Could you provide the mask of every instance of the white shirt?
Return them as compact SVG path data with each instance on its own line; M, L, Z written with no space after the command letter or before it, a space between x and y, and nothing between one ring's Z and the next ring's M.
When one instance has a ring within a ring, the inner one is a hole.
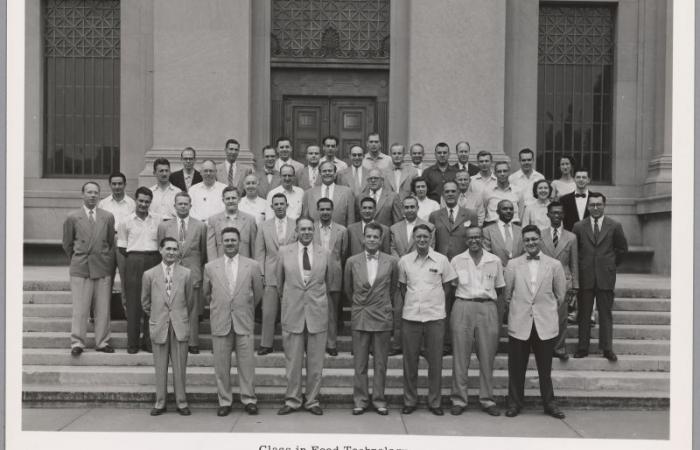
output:
M412 221L414 222L408 222L406 219L406 221L407 241L410 243L412 239L412 236L413 230L416 224L416 220Z
M331 162L335 165L336 169L336 173L347 168L348 166L345 162L341 160L336 157L335 157L331 160L330 160L326 158L322 159L321 162L322 164L325 160Z
M427 197L423 200L417 199L418 207L418 217L423 220L428 221L429 217L432 212L440 209L440 204L437 202Z
M116 201L111 193L110 195L101 200L98 204L98 208L105 210L113 214L115 221L115 231L117 230L119 223L123 221L131 214L135 211L135 201L125 194L121 201Z
M507 242L505 230L506 225L500 218L497 222L497 225L505 244ZM511 242L514 242L515 238L512 224L513 226L512 220L508 225L511 238ZM513 249L511 244L511 248L507 248L509 258L513 257L512 253Z
M318 165L314 167L308 166L304 168L308 171L307 172L309 177L309 182L310 186L314 187L317 179L318 179L319 175L319 167Z
M598 227L600 232L603 223L604 215L597 219L597 221ZM590 215L591 223L591 229L594 233L595 231L595 223L596 223L595 219L591 216Z
M97 217L97 213L96 209L98 208L93 208L92 210L88 208L84 205L83 204L83 209L85 213L87 218L90 219L90 212L92 211L92 219L96 221Z
M161 262L161 266L163 270L164 278L165 276L166 280L166 282L169 275L171 278L171 283L172 281L172 277L174 269L174 263L168 266L165 262Z
M530 277L530 288L531 292L535 292L537 286L537 282L540 260L538 259L527 259L527 264L529 269ZM540 251L535 256L541 257Z
M363 160L363 167L368 170L376 168L382 171L387 170L391 168L393 164L391 158L380 151L378 154L376 159L372 157L370 152L367 152Z
M184 217L186 218L180 218L179 216L175 218L175 219L177 223L178 233L178 237L181 230L183 221L184 221L185 231L185 233L188 228L189 230L189 220L190 216Z
M352 169L352 176L356 183L357 183L359 178L360 185L363 181L363 177L362 179L363 173L363 168L362 166L358 167L353 166ZM358 188L361 187L358 184Z
M367 252L365 252L367 268L368 281L370 285L373 285L376 279L378 267L378 250L372 257L370 260L370 254Z
M331 183L330 185L321 184L321 198L328 198L332 200L333 198L335 183ZM326 189L327 191L327 195L325 195L326 193Z
M311 270L305 271L303 267L303 260L304 248L308 248L308 256L310 264L310 267L313 267L313 243L309 243L306 247L299 242L298 247L298 262L302 279L307 284L311 276Z
M423 170L424 170L422 161L419 165L418 163L417 165L412 163L412 165L416 170L418 174L418 176L422 176Z
M450 211L452 211L453 215L453 220L456 220L457 217L459 212L459 205L456 205L451 208L447 206L445 206L445 208L447 211L447 216L449 220L450 215Z
M396 191L398 192L401 186L401 182L402 168L398 168L394 167L393 171L394 179L394 186L396 187Z
M154 213L162 216L166 219L175 217L176 215L174 203L175 198L175 194L182 191L179 188L169 183L165 189L161 189L158 184L155 185L150 188L153 194L153 198L151 203L150 210Z
M382 190L384 188L381 188L376 191L369 190L368 196L372 198L378 203L381 196Z
M544 175L533 169L529 177L524 174L521 169L520 169L509 176L509 183L521 192L522 199L525 201L534 199L532 188L535 182L540 180L545 179Z
M266 218L267 203L266 200L258 196L252 201L246 196L239 201L238 209L243 212L247 213L253 217L254 217L258 226L264 222Z
M322 246L326 250L330 251L330 240L332 232L332 221L327 225L323 225L320 221L318 224L320 238Z
M550 233L552 237L552 240L554 237L554 232L556 229L557 235L557 237L560 241L562 234L563 227L560 223L560 225L558 228L554 228L550 226Z
M304 191L303 189L297 186L292 186L292 192L286 191L282 185L270 190L267 196L266 217L274 217L274 212L271 206L273 196L277 193L283 193L287 198L288 207L287 210L287 216L293 220L295 220L301 215Z
M228 185L218 181L211 186L206 186L204 182L197 183L191 187L188 192L191 198L192 204L190 215L195 218L206 222L208 218L224 211L225 207L222 198L222 192Z
M458 277L455 295L457 297L468 299L479 298L488 298L492 300L497 300L497 293L495 288L500 288L505 286L502 264L500 258L489 252L483 250L481 258L477 266L475 263L468 250L452 258L451 263Z
M130 215L127 219L120 223L117 233L117 246L126 248L127 252L132 251L158 251L157 233L158 225L162 220L162 216L149 212L148 216L142 220L134 213Z
M229 285L229 288L232 293L235 292L238 270L239 255L237 254L233 257L225 256L225 267L228 272L226 277Z
M586 189L585 193L585 197L575 197L575 201L577 209L578 215L578 220L583 220L586 209L587 202L589 193L587 189ZM579 194L579 192L578 191L574 191L574 195Z
M469 189L473 192L477 193L486 191L493 188L497 185L497 180L494 174L492 173L488 176L483 176L480 171L479 173L470 177L471 180Z
M399 259L399 282L406 285L406 294L402 314L403 319L423 322L442 319L446 317L444 284L454 280L457 276L449 262L446 256L429 249L428 253L425 258L421 258L416 250Z

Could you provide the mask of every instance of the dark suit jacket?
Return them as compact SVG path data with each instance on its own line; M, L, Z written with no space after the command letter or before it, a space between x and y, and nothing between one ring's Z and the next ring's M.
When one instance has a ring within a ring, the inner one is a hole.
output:
M179 170L171 173L169 179L171 183L182 190L182 191L187 192L187 187L185 181L183 170ZM200 172L195 169L194 172L191 185L193 185L203 181L203 179Z
M278 171L275 170L273 173L271 182L268 184L267 175L264 169L256 172L258 179L258 186L257 190L258 194L261 198L266 199L269 191L281 185L281 179Z
M367 262L364 252L353 256L347 260L344 283L346 296L351 300L351 325L353 330L372 331L391 331L393 327L393 313L392 302L398 283L398 258L384 253L378 251L377 272L373 285L368 284Z
M589 217L575 224L573 231L577 238L579 250L579 288L584 289L593 289L614 290L616 281L616 267L621 261L622 256L628 251L628 245L621 224L605 216L602 223L597 241L593 238L592 219Z
M467 250L467 244L466 239L467 229L471 226L478 226L478 217L476 211L469 209L460 207L452 225L449 221L449 216L448 209L444 208L432 212L429 217L429 221L435 226L435 250L444 255L450 260L455 256Z
M471 163L467 163L467 170L469 175L471 176L476 175L480 171L478 166L475 165ZM457 162L453 166L458 172L461 168L461 163Z
M362 227L362 221L359 221L349 225L347 227L349 242L349 255L351 256L364 251ZM390 244L390 229L386 225L380 224L383 230L382 239L379 250L385 253L389 254L391 249Z
M70 276L94 279L112 275L112 271L115 263L115 255L114 251L115 241L114 225L115 221L114 216L106 210L95 208L95 223L92 227L83 207L70 213L64 222L62 246L66 254L70 259Z
M559 198L559 202L562 204L565 215L563 219L563 226L565 230L572 231L574 224L580 220L578 216L578 211L575 200L575 192L574 192L564 195ZM588 204L588 196L584 213L584 219L588 217L589 213L587 208ZM589 191L589 196L593 192Z

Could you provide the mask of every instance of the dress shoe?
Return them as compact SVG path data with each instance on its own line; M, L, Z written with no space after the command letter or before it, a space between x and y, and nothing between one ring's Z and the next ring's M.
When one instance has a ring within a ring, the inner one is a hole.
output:
M293 408L287 405L284 405L279 409L277 414L280 415L287 415L297 411L298 409Z
M511 406L510 408L509 406L505 413L505 416L510 418L515 417L520 414L520 409L516 407Z
M143 343L141 347L141 349L149 353L152 353L152 346L150 342L146 343Z
M139 349L136 347L131 347L127 348L127 353L130 354L135 354L139 352Z
M256 404L252 403L249 403L245 405L244 409L248 415L257 415L258 413L258 408Z
M545 409L545 414L558 419L564 419L565 415L556 405L552 405Z
M411 406L405 405L402 409L401 413L407 415L413 413L416 409L416 407L415 406Z
M616 362L618 359L617 355L612 351L610 350L603 352L603 356L611 362Z
M569 355L568 354L563 352L559 353L560 352L554 352L553 355L555 357L562 361L568 361L569 357Z
M483 411L491 416L492 416L496 417L501 415L499 408L494 404L489 406L480 408L483 410L481 411Z
M78 346L71 348L71 355L75 357L80 356L83 352L83 348Z
M217 416L222 417L227 416L231 411L231 406L229 405L227 406L220 406L217 411Z
M389 412L387 408L385 407L378 407L377 409L376 407L376 412L380 415L381 415L385 416L389 414Z
M321 416L319 415L323 415L323 411L321 407L317 405L315 405L308 409L308 411L314 415Z
M574 357L576 359L587 357L589 354L589 352L585 350L577 350L574 354L573 358Z
M428 408L430 412L437 416L443 416L444 414L444 412L442 408L441 407L437 407L433 408L431 407L429 408Z
M336 348L326 348L326 353L331 356L338 356L338 352Z
M188 352L191 354L198 354L200 353L199 348L198 346L188 346Z
M96 349L97 352L110 353L110 354L115 352L113 348L108 344L104 346Z
M190 410L187 406L182 408L177 408L177 411L180 415L185 416L189 416L191 415L191 411Z
M443 351L442 355L444 356L448 356L452 355L452 349L450 348L444 348Z
M163 414L166 412L166 408L164 407L162 408L155 408L151 409L150 414L152 416L158 416Z
M268 347L261 346L258 350L257 355L262 356L269 354L273 352L273 348L272 347Z
M403 354L401 349L392 349L388 354L388 356L395 356Z
M365 413L366 412L366 408L356 407L352 409L352 415L361 415Z
M457 405L453 405L450 410L450 414L455 416L460 415L464 412L466 408L465 406Z

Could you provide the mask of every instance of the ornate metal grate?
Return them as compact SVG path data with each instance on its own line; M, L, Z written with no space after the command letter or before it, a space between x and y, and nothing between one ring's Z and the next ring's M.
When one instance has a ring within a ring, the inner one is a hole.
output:
M45 13L45 48L47 57L118 58L120 47L120 9L118 0L87 1L83 0L47 1Z
M390 10L389 0L273 0L272 7L271 55L273 59L302 58L317 60L329 59L350 60L386 60L389 56Z

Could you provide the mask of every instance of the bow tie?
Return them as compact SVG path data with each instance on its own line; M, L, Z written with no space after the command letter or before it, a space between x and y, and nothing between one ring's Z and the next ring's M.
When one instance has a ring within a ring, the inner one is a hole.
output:
M274 174L274 169L272 170L265 170L265 174L269 175L270 174Z
M575 194L575 198L586 198L586 194Z
M367 254L367 259L368 261L373 260L378 260L378 256L377 254L371 255L372 254Z
M539 260L540 258L540 256L539 255L535 255L533 256L529 255L525 258L528 260Z

